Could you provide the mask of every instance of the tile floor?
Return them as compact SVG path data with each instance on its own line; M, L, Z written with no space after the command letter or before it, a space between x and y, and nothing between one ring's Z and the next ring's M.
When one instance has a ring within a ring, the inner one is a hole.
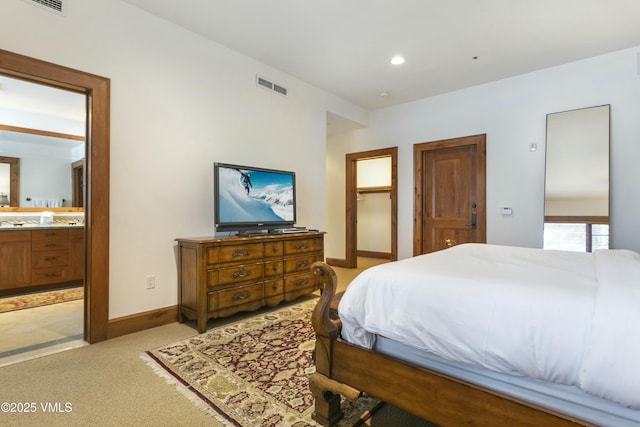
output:
M83 339L83 300L78 300L35 308L19 310L6 313L0 313L0 367L26 360L54 353L86 344Z

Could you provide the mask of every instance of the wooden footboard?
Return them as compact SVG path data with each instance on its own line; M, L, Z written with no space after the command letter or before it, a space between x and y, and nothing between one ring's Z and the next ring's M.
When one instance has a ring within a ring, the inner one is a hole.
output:
M315 398L315 411L312 417L324 426L333 426L343 417L340 408L340 395L353 401L363 392L441 426L456 425L495 426L591 426L591 424L463 381L403 362L350 344L340 339L340 323L330 319L329 314L330 303L335 294L337 279L334 271L326 263L316 262L312 267L314 274L320 276L323 284L323 292L313 312L312 321L316 336L315 356L316 372L310 377L310 388Z

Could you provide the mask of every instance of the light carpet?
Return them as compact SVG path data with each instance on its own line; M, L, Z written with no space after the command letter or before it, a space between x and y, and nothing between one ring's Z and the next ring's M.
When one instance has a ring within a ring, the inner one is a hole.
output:
M312 300L209 330L203 334L144 353L140 355L154 371L163 377L198 406L224 424L231 426L291 426L300 427L317 425L312 419L314 398L308 387L309 376L316 371L311 357L315 342L315 335L311 323L311 312L317 301ZM339 426L350 426L359 424L381 405L379 401L368 397L362 397L355 402L343 401L342 408L345 415Z
M39 292L15 296L0 298L0 313L32 308L38 307L82 299L84 296L84 289L81 285L80 287L61 289L50 291Z

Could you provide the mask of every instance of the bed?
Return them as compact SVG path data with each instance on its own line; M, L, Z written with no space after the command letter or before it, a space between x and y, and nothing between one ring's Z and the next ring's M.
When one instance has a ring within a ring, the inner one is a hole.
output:
M439 425L569 426L573 425L640 426L640 332L640 253L624 250L601 250L590 254L482 244L463 244L434 253L373 267L358 275L341 298L336 319L330 308L336 289L336 274L324 263L315 263L312 268L323 283L323 291L311 318L316 333L315 372L308 381L315 398L314 419L325 426L335 425L341 417L340 398L355 399L364 392Z

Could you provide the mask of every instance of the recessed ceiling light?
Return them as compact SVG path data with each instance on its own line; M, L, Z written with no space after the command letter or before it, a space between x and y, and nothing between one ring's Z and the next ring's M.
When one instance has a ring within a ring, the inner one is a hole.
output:
M401 56L396 56L392 58L390 62L394 65L400 65L404 63L405 62L405 58Z
M380 97L385 97L389 96L389 92L387 91L381 91L379 94Z

